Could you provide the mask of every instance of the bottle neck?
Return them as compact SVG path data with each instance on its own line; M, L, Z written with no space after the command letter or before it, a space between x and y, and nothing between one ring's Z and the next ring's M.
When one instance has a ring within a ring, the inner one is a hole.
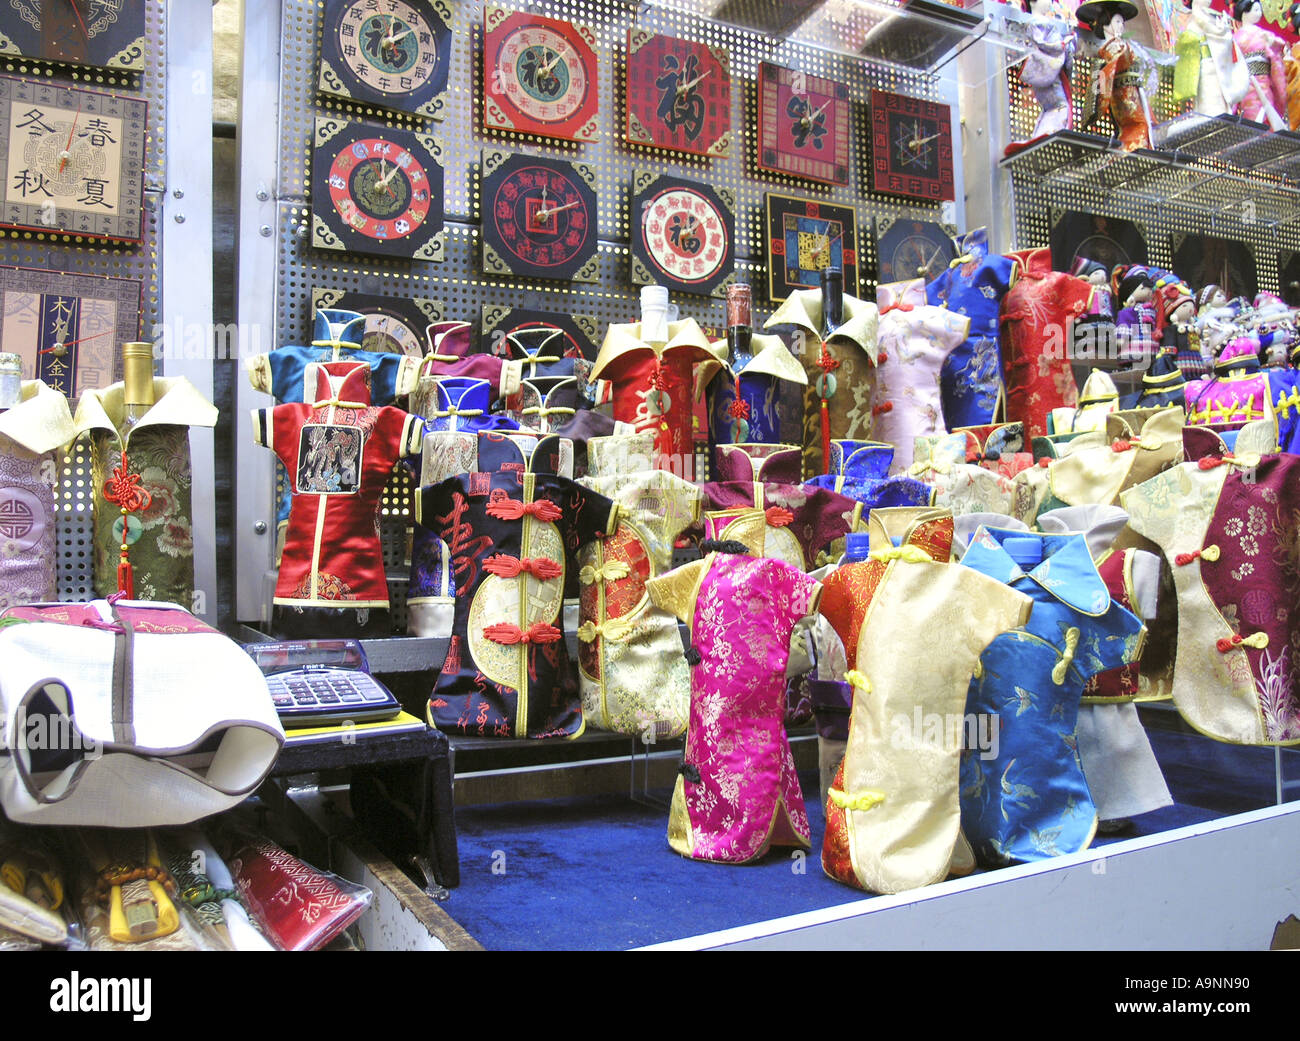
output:
M827 334L838 328L843 322L843 308L842 275L839 270L829 269L821 272L821 296L823 333Z
M155 400L153 382L153 360L151 352L139 349L141 345L129 344L124 347L124 388L123 392L124 416L124 426L128 429L138 423L153 405Z
M6 371L0 370L0 411L5 411L20 404L22 399L21 378L21 371Z

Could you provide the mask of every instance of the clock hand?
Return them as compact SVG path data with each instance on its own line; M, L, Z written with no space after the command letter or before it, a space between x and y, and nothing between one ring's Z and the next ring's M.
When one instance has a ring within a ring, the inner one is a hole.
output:
M550 62L544 65L539 71L544 75L549 75L553 67L557 64L561 57L560 53L557 52Z
M61 175L71 157L70 147L78 124L81 108L81 102L79 98L78 104L78 108L68 135L68 139L64 149L60 154L60 164L57 172Z
M545 220L552 215L569 209L579 205L580 200L579 200L560 206L547 209L540 209L535 212L535 216L539 219Z
M395 36L389 36L385 38L384 42L385 48L390 48L395 45L396 42L411 34L414 30L409 28L402 33Z
M909 144L909 148L914 152L919 150L922 145L936 139L941 135L937 133L925 138L918 139L914 138Z
M711 70L708 69L687 83L678 86L676 93L680 94L685 92L697 84L708 75Z
M923 275L927 273L930 270L931 266L938 257L943 248L939 246L922 267L918 268L918 274Z
M38 353L42 354L47 353L54 353L62 357L68 347L72 346L108 335L113 330L109 330L102 333L80 338L76 340L65 342L56 342L50 347L41 349Z
M831 98L826 100L816 111L811 111L800 121L805 125L811 125L830 103ZM805 103L807 109L811 110L811 106Z

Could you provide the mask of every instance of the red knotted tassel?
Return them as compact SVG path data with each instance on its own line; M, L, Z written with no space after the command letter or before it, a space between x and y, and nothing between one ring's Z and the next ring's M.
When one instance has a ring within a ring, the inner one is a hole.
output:
M1206 471L1213 469L1224 464L1225 461L1223 457L1211 456L1207 456L1200 459L1197 464L1199 469Z
M517 577L520 573L525 572L541 580L547 580L563 575L563 568L556 562L548 558L516 558L501 554L497 554L484 561L484 570L500 577L510 578Z
M503 498L490 503L486 508L486 513L495 518L505 520L517 520L525 516L531 516L543 522L555 521L562 517L562 511L559 506L544 498L528 504L508 498Z
M561 630L550 624L539 622L531 624L526 631L511 623L496 623L484 628L483 635L494 642L505 645L513 645L521 643L551 643L560 640L563 635Z
M893 408L893 404L892 401L886 401L876 406L872 410L873 416L877 416L891 412Z
M1121 453L1132 449L1132 445L1130 441L1121 439L1117 439L1111 444L1112 451L1116 453Z
M765 509L765 517L767 525L773 527L785 527L792 523L794 519L793 513L784 507L776 506Z
M117 581L118 589L128 599L134 599L133 569L129 561L124 556L120 561L117 571Z

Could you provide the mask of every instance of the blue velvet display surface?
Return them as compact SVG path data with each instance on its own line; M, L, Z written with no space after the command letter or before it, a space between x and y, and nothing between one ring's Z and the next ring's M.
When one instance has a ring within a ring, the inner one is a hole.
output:
M458 809L456 816L462 880L443 907L487 949L627 949L853 902L864 895L824 876L819 861L825 822L814 772L801 776L812 830L813 848L800 865L787 849L775 849L755 865L735 866L699 862L680 857L669 848L666 837L668 813L613 795ZM1094 846L1165 831L1274 803L1274 754L1271 749L1230 746L1191 734L1149 728L1148 732L1176 804L1134 819L1131 828L1116 836L1098 835ZM1284 752L1284 767L1292 777L1298 769ZM668 791L653 793L667 801Z

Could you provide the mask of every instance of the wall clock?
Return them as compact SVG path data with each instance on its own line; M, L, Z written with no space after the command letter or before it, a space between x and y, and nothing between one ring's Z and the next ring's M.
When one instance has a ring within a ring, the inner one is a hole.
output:
M422 298L399 298L367 293L317 288L312 293L313 309L332 308L352 311L365 315L367 319L362 344L364 350L379 353L396 353L419 358L426 352L426 329L429 324L442 319L444 308L440 301Z
M1049 238L1053 270L1069 271L1076 258L1083 257L1101 263L1110 271L1122 264L1148 264L1148 250L1144 234L1140 226L1129 220L1073 211L1062 214L1057 210L1053 215L1053 223Z
M699 155L724 156L730 154L730 64L727 50L632 28L628 33L628 50L626 58L626 114L624 138L630 143L653 146Z
M143 239L142 196L147 106L143 100L8 77L0 77L0 162L3 166L3 209L0 213L0 226L132 242Z
M142 71L145 60L145 0L5 0L6 13L0 21L0 52L49 61L131 71Z
M955 199L951 114L949 106L874 89L871 94L872 158L872 189L879 192L937 203Z
M484 128L528 133L567 140L590 141L598 138L595 33L588 27L545 16L510 10L488 3L484 12Z
M762 62L758 74L759 135L758 166L762 169L828 183L847 184L849 180L850 109L847 85L824 78Z
M574 356L594 360L598 349L597 338L603 326L595 316L580 314L565 314L533 309L483 303L480 332L479 351L504 356L513 356L505 342L507 336L518 334L529 343L544 339L545 353L565 357Z
M786 299L792 291L820 287L820 270L828 266L839 268L843 273L843 292L857 297L859 283L856 211L853 207L775 194L765 193L765 251L768 276L768 297L774 302Z
M954 229L932 221L876 217L876 235L879 283L884 284L923 277L929 281L942 272L957 255Z
M134 279L78 274L46 269L0 267L0 349L22 355L24 379L39 379L74 400L85 389L106 387L114 382L120 344L140 339L142 282Z
M443 116L451 43L451 11L444 0L326 0L322 23L321 53L318 88L322 93L439 119Z
M596 179L594 168L586 164L485 149L482 154L480 200L482 218L483 270L490 274L507 274L584 282L596 282L598 272Z
M365 254L435 261L443 257L443 172L440 163L441 147L436 138L395 128L330 119L315 120L312 180L312 243L315 248Z
M639 170L634 172L630 195L631 243L632 250L631 279L634 284L660 284L672 289L703 295L721 295L726 285L734 280L735 197L730 190L665 174Z
M1171 267L1191 286L1200 287L1210 284L1216 284L1223 288L1229 299L1244 295L1253 299L1259 288L1255 258L1252 250L1247 244L1210 235L1174 233L1171 237L1172 255Z

